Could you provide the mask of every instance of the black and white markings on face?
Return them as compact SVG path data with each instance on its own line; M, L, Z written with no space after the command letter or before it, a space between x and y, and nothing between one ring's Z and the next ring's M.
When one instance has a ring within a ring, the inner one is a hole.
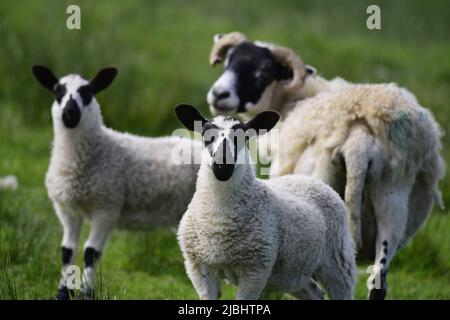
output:
M90 104L94 95L88 81L77 75L69 75L60 79L53 89L56 101L63 111L61 115L64 126L70 129L76 128L80 122L83 108Z
M78 92L81 97L84 106L85 106L89 105L94 95L92 88L90 85L86 85L79 87Z
M108 87L112 82L116 76L118 71L116 67L106 67L97 72L97 73L91 81L87 81L78 75L71 74L58 79L48 67L41 65L32 65L32 72L37 81L45 88L53 92L55 99L52 109L52 113L54 120L61 118L64 126L71 129L77 127L82 117L83 108L91 105L94 95Z
M223 114L235 112L244 112L248 111L258 104L273 82L291 78L293 75L291 70L277 62L269 49L254 44L249 42L245 42L228 51L223 73L213 85L208 93L207 99L209 104L216 113Z
M232 175L236 165L242 160L238 158L239 151L244 148L245 144L248 139L245 134L244 130L244 126L242 122L230 117L219 116L208 122L203 126L202 135L202 139L206 150L207 150L213 172L216 178L221 181L227 181Z
M54 88L53 91L55 96L55 100L60 104L67 91L66 88L66 86L60 83L57 83Z

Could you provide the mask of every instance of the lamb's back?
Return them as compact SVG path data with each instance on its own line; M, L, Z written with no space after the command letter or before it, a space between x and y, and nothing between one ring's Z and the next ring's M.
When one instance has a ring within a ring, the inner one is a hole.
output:
M200 154L201 143L186 138L172 137L149 138L126 134L114 133L123 152L122 159L116 159L124 163L123 172L123 177L125 184L124 215L129 217L135 223L145 223L149 215L156 216L161 224L169 224L181 217L194 193L199 165L192 162L183 164L176 161L174 150L181 148L192 156L196 153ZM152 225L156 221L153 216Z
M47 173L46 184L50 198L54 201L75 208L79 208L84 212L91 212L98 209L107 210L120 210L121 220L119 225L128 228L147 228L148 225L173 224L179 219L186 208L194 192L197 173L199 166L194 164L177 164L172 161L172 148L181 144L188 152L199 152L200 146L198 142L193 142L189 139L173 137L157 138L147 138L119 132L104 127L100 134L92 139L89 144L81 142L75 147L60 142L53 150L49 169Z

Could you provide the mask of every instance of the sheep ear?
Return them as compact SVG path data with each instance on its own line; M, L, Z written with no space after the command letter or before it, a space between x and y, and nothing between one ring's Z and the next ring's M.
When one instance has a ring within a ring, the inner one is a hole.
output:
M305 69L307 74L310 75L316 75L317 73L317 72L316 68L310 65L305 65Z
M255 117L244 124L245 131L251 130L254 132L250 135L253 136L263 134L268 132L276 125L280 118L280 114L275 111L263 111L255 116Z
M115 67L107 67L100 70L91 81L90 84L94 94L96 94L101 91L107 88L112 82L116 76L118 72L117 68Z
M175 113L178 119L188 130L192 131L201 132L204 125L208 122L194 106L187 104L178 104L175 109Z
M33 65L32 67L32 71L35 77L39 82L40 84L46 88L52 92L55 86L59 81L58 79L49 68L46 67L41 65Z

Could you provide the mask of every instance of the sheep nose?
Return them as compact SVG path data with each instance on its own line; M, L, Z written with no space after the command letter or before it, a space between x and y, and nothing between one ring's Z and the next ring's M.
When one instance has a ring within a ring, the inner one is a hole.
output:
M75 128L78 124L81 118L81 112L75 100L74 100L71 95L65 106L62 113L62 120L65 126L70 129Z
M226 90L214 89L213 88L213 93L214 97L218 100L220 100L228 98L230 96L230 92Z

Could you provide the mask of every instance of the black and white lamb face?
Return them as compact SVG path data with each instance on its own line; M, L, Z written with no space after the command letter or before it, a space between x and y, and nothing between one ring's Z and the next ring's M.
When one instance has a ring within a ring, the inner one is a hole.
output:
M71 74L58 79L48 67L36 65L32 69L35 77L44 87L53 92L55 99L52 108L52 117L57 126L60 122L66 129L72 129L84 126L94 125L100 114L100 109L95 97L96 94L109 86L112 82L117 74L117 69L112 67L105 68L99 71L95 77L90 81L83 78L79 75Z
M226 51L223 73L210 89L207 95L207 101L213 114L227 114L237 112L242 113L254 110L265 110L271 106L265 105L270 103L274 88L275 83L284 80L290 79L294 76L291 69L279 63L268 48L254 44L250 42L244 42Z
M229 116L218 116L210 120L204 118L194 106L183 104L177 106L175 110L177 116L181 123L189 130L201 133L204 147L202 153L202 162L210 166L217 180L224 181L230 179L237 165L245 164L249 164L249 156L246 144L249 138L266 133L272 129L279 120L280 116L276 111L266 111L258 114L251 120L247 122L243 122Z

